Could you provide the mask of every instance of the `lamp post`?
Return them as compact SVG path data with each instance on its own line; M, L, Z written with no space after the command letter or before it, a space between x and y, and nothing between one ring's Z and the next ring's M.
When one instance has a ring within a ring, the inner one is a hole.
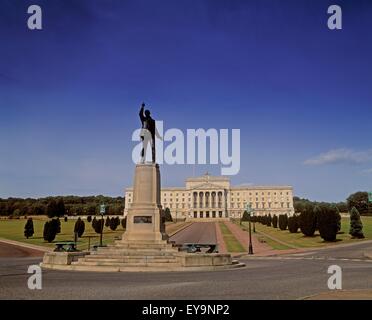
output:
M100 212L102 219L101 224L100 241L100 245L102 248L103 244L103 236L104 220L104 216L106 207L105 204L101 204L103 205L100 205Z
M256 219L254 219L253 222L253 233L256 233L255 225ZM253 208L252 211L252 216L255 217L255 212Z
M248 213L249 221L249 249L248 254L253 255L253 250L251 234L251 215L253 211L250 204L247 204L246 207L246 212Z

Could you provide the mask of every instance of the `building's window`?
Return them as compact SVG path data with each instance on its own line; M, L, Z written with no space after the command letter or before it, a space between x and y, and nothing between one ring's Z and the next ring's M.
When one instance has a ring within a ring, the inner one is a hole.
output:
M256 197L256 201L258 201L258 197Z
M287 208L290 208L290 204L291 203L287 202Z
M176 202L178 202L178 200L180 199L176 198Z
M281 208L284 208L284 204L285 203L281 202Z
M212 218L216 218L216 211L212 211Z
M268 205L269 208L271 208L271 202L269 202Z
M171 197L169 201L172 202L173 200Z
M200 211L200 212L199 216L200 214L200 218L203 218L203 211Z
M256 192L256 196L258 196L258 192Z
M256 208L260 207L259 206L258 202L256 202Z
M182 208L185 208L185 204L183 202L182 204Z
M210 216L209 211L206 211L206 218L210 218Z
M194 218L197 218L197 211L194 211Z
M261 200L264 201L264 197L263 196Z
M268 195L270 195L270 192L268 192Z
M174 206L171 204L168 206L171 208Z
M182 198L182 202L186 201L184 200L186 199Z
M164 193L164 196L166 196L166 193Z
M262 208L265 208L265 204L266 203L262 202Z
M239 193L237 193L237 196L239 196Z
M176 207L177 210L179 206L177 202Z

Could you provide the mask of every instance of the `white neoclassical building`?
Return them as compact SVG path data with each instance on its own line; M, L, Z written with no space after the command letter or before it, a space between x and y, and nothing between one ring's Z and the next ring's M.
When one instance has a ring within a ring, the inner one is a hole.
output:
M231 186L229 177L221 176L210 176L208 173L200 177L187 178L185 187L161 188L161 203L163 208L169 208L173 218L180 219L180 218L204 220L217 219L240 218L244 211L247 204L250 204L256 215L260 215L269 214L273 215L286 214L291 215L294 213L293 202L293 188L289 186ZM128 208L130 208L133 198L133 189L128 187L125 191L125 208L124 215L126 216Z

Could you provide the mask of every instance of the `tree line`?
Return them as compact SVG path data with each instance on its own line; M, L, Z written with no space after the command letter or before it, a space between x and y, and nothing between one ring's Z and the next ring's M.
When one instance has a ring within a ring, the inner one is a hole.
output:
M326 205L330 206L334 206L342 213L350 212L353 207L357 209L360 215L372 215L372 204L368 200L368 192L359 191L352 194L347 198L345 202L332 203L311 201L310 200L297 197L293 198L295 212L300 212L304 205L320 206L324 206Z
M278 228L283 231L287 230L291 233L296 233L300 230L305 237L313 237L317 230L324 241L336 241L337 234L341 231L341 216L338 208L334 205L321 203L321 204L314 205L310 202L309 202L299 205L297 213L292 216L285 214L271 216L271 214L260 216L251 216L245 211L241 221L248 221L260 223L269 227ZM350 218L350 224L349 233L351 237L359 239L364 238L363 229L363 225L361 220L359 211L354 207L352 207L349 212Z
M82 197L76 196L66 196L48 197L35 199L31 198L16 198L0 199L0 216L7 216L11 218L16 218L21 216L38 215L46 215L51 218L54 217L61 217L67 215L92 215L99 214L99 207L102 203L106 205L106 215L123 215L125 199L124 197L111 197L99 195L100 196L86 196Z

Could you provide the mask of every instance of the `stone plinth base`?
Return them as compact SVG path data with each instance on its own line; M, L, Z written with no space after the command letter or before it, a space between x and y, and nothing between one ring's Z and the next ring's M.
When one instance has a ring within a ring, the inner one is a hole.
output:
M43 261L41 265L42 267L46 267L50 265L69 265L73 262L78 260L79 258L83 258L84 256L89 255L89 252L48 252L44 254Z
M139 242L127 241L118 241L114 244L106 247L100 247L89 255L84 255L78 258L77 261L69 259L65 256L60 259L52 258L48 255L45 259L41 267L62 270L68 270L100 272L154 272L177 271L209 271L241 267L245 265L233 260L229 254L218 254L190 253L180 252L168 242L164 240L160 241L145 241L143 240Z

